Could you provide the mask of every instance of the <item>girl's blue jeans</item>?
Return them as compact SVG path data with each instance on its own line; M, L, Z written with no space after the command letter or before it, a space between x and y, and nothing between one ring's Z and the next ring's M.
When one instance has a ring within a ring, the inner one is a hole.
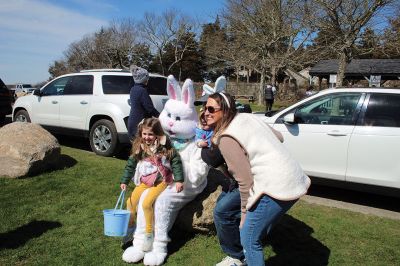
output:
M247 264L250 266L260 266L265 265L263 253L262 239L288 210L292 207L297 200L287 201L282 201L272 198L267 195L263 195L251 209L247 211L245 221L240 231L240 238Z

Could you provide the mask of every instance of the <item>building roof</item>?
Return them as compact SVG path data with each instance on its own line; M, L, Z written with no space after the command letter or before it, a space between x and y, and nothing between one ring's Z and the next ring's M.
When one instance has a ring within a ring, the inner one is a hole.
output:
M368 76L372 75L393 76L400 76L400 59L353 59L346 67L345 72L345 76ZM311 68L310 72L309 72L311 76L323 76L325 75L336 74L338 70L338 60L334 59L332 60L323 60L319 61L316 65Z

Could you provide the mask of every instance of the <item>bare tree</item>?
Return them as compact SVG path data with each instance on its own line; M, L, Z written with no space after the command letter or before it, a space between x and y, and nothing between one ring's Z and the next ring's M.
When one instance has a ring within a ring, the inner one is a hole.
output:
M111 22L109 27L100 29L97 33L84 36L81 40L71 43L68 48L64 53L64 58L55 62L50 66L49 71L53 77L62 74L75 71L79 71L83 69L98 68L118 68L127 69L131 63L136 63L142 65L149 65L152 58L149 47L144 44L138 43L137 25L134 21L127 19L124 20Z
M330 38L330 41L325 48L330 49L337 54L339 61L339 66L337 76L337 87L342 87L346 65L350 62L353 56L352 53L356 41L360 36L363 30L371 21L372 17L381 11L386 6L394 2L396 0L345 0L311 0L315 5L318 19L316 21L318 29L327 33L326 36L334 36L334 38Z
M244 58L248 65L252 65L261 75L259 97L260 103L262 99L262 90L266 75L270 75L272 84L276 84L277 73L282 70L298 62L301 55L301 48L311 37L312 30L309 23L310 12L306 1L298 0L228 0L224 17L232 33L235 37L234 40L238 42L236 54L245 54Z
M153 13L146 13L140 24L141 35L144 41L150 46L151 50L155 53L160 65L162 74L165 75L166 71L170 71L171 68L182 60L186 52L196 48L187 36L187 34L196 26L189 18L184 16L175 10L167 10L162 15L158 16ZM174 46L174 61L165 67L164 64L164 57L165 47L171 44Z
M97 61L101 62L110 68L121 68L125 69L129 68L130 62L132 58L132 54L138 41L137 35L138 36L136 23L132 20L128 19L117 21L111 21L110 27L96 34L95 39L95 50Z

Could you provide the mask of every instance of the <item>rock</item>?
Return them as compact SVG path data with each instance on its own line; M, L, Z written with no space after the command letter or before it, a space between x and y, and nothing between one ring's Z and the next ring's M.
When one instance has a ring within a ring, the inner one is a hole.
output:
M50 169L58 163L60 156L60 146L56 138L39 125L30 123L20 122L14 122L0 128L0 176L15 178L23 177L29 175L34 175Z
M214 169L210 169L207 179L208 182L206 187L202 193L197 196L194 200L186 205L180 212L176 220L176 224L178 224L180 229L190 232L199 232L207 233L214 229L213 211L218 198L222 191L223 187L229 186L229 180L219 171Z

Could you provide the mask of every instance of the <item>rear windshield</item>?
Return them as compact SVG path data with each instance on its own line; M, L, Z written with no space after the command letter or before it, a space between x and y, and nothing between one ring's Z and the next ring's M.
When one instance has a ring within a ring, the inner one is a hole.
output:
M134 84L133 77L129 76L104 75L102 77L103 94L129 94L131 88ZM166 90L166 78L158 77L150 77L148 85L149 94L154 95L167 95Z

